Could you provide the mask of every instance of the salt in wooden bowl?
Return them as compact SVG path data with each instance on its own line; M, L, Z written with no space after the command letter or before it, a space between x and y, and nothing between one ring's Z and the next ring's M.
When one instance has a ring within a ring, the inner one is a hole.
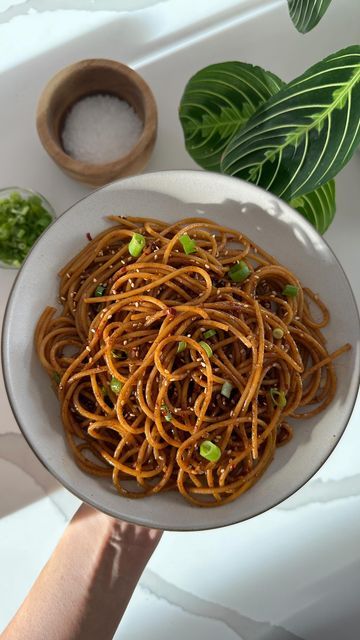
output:
M119 178L140 173L148 163L155 143L157 132L157 109L155 99L150 88L141 76L131 68L117 61L105 59L87 59L73 64L63 69L50 79L39 99L36 117L37 130L43 146L54 162L70 177L93 186L100 186ZM76 159L64 150L62 136L65 121L74 105L84 98L92 95L110 95L128 103L139 117L143 125L142 131L135 145L124 155L110 162L95 164Z

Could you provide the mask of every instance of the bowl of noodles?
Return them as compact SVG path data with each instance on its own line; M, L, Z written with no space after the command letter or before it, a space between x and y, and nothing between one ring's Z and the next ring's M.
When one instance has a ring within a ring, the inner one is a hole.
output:
M325 241L304 218L270 193L237 179L200 171L169 171L142 175L115 182L81 200L57 219L37 242L21 270L9 298L3 330L2 351L6 387L12 408L25 438L44 465L67 488L83 500L109 514L138 524L172 530L203 530L241 522L277 505L307 482L327 459L342 435L352 411L359 383L359 318L351 289L343 270Z

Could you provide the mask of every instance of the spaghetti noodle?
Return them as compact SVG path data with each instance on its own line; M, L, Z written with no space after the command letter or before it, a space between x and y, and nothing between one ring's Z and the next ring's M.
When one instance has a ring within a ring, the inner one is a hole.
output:
M68 443L81 469L93 475L110 477L120 495L137 499L174 488L193 504L208 507L228 503L250 488L261 477L273 458L277 446L286 444L292 436L291 420L310 418L324 410L334 397L336 382L333 360L351 347L347 344L329 355L321 329L329 323L329 311L317 295L301 284L296 276L243 234L210 221L192 217L170 225L155 219L108 217L115 224L90 241L60 272L61 315L48 306L39 320L35 340L40 361L53 380L60 402L62 419Z

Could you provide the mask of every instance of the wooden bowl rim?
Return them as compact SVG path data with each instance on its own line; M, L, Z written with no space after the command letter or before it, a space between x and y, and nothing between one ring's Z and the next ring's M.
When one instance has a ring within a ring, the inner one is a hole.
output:
M67 171L84 176L95 177L120 171L128 166L144 152L148 144L154 140L157 130L157 108L155 98L149 86L139 73L125 64L114 60L103 58L92 58L78 61L67 66L60 70L52 76L45 86L38 101L36 113L36 126L42 145L56 163ZM127 78L142 94L144 101L144 120L142 133L134 146L124 155L113 161L100 164L89 163L75 159L66 153L54 138L48 124L48 120L46 116L47 108L55 92L74 74L91 67L95 69L110 69L118 73L120 77Z

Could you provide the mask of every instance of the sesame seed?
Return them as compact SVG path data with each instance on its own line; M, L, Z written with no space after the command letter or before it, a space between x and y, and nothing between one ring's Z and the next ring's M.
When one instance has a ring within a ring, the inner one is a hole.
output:
M90 352L91 350L90 346L86 346L86 348L85 349Z
M66 273L66 277L69 278L71 277L70 273Z
M97 280L94 276L93 281L95 284L97 281Z

